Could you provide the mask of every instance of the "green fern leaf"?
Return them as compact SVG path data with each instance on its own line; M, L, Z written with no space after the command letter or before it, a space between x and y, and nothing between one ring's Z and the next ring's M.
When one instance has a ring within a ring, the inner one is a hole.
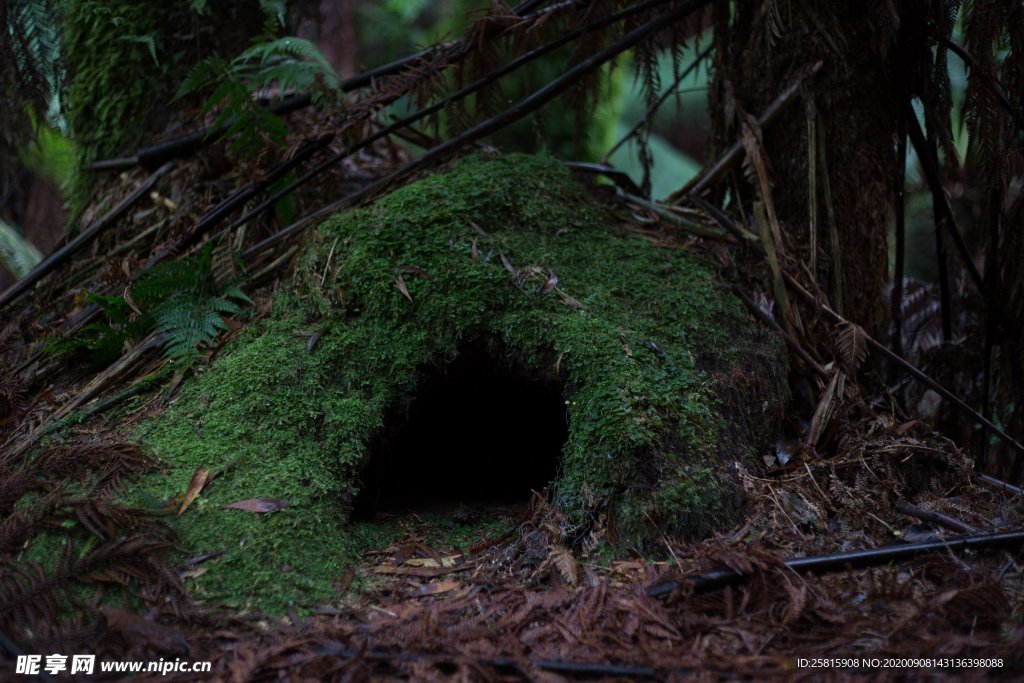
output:
M219 130L228 127L223 136L233 138L229 150L248 156L260 153L268 144L279 147L284 145L287 132L283 120L255 103L251 94L276 84L282 92L290 90L313 90L315 102L322 102L324 89L337 90L340 80L327 60L311 42L297 37L285 37L255 44L229 62L216 56L205 59L194 67L178 89L175 99L210 88L215 89L203 104L203 114L216 110L213 128Z
M225 297L238 300L251 305L254 303L237 285L231 284L224 288L223 295Z
M227 62L218 56L211 56L197 63L190 71L176 92L172 100L174 101L191 94L198 92L216 81L230 71Z
M205 274L196 259L183 259L161 263L147 271L131 288L131 299L142 308L153 306L181 294L200 294L202 283Z
M152 314L156 329L167 334L165 349L167 356L173 358L186 358L196 353L198 344L205 342L209 343L226 327L219 315L215 312L197 305L198 302L181 297L167 301L153 310Z
M86 293L86 300L97 305L112 323L119 324L126 324L129 320L131 310L123 297L115 296L107 296L91 292Z
M147 311L152 327L166 334L165 351L168 357L190 362L198 357L197 344L212 343L227 327L222 315L239 315L242 311L239 302L248 303L252 302L237 285L220 286L212 274L212 242L197 257L162 263L154 267L136 282L131 291L132 300Z
M120 356L129 337L128 333L103 323L92 323L83 327L71 338L56 337L47 339L45 351L58 355L82 354L95 367L103 367L108 365Z
M287 0L259 0L260 7L264 14L274 19L280 27L285 25L285 15L287 4Z
M266 70L277 68L277 74L288 82L299 80L312 84L318 75L322 76L327 88L336 88L340 80L330 64L314 44L307 40L292 36L288 36L275 40L254 45L246 50L232 61L232 69L240 69L247 65L257 64L262 68L250 77L267 83Z
M213 297L208 302L209 308L219 314L223 314L236 315L242 312L239 305L225 298L219 297Z
M119 40L126 42L135 42L146 46L153 61L155 66L159 67L160 65L157 55L155 39L153 35L148 34L144 35L124 35L119 37Z

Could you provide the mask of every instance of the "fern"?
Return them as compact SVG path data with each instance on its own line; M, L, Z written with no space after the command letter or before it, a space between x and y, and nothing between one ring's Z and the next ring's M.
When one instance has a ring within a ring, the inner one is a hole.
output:
M120 356L127 341L143 332L144 322L133 323L131 319L131 310L123 298L92 293L87 293L85 298L87 302L96 304L104 314L108 322L104 323L91 323L83 327L71 338L54 337L47 340L46 350L51 353L66 355L79 353L84 355L93 366L104 367Z
M290 36L264 43L258 43L245 51L232 62L239 70L251 69L251 72L245 72L253 88L268 87L272 82L277 81L282 91L290 88L311 89L317 86L319 77L323 79L324 87L331 89L337 88L340 80L327 60L311 42L300 38Z
M210 294L199 298L180 296L171 297L150 312L156 328L167 333L166 352L169 357L187 359L195 353L199 344L212 342L220 333L228 329L221 315L238 315L241 311L240 306L227 296L219 296ZM248 302L247 297L239 290L233 290L233 296Z
M221 316L239 314L242 310L237 302L251 303L249 297L235 285L221 286L217 284L211 269L212 250L208 244L199 257L182 259L157 265L145 274L132 288L130 294L133 302L150 320L154 329L166 333L165 352L168 357L192 362L197 355L197 346L210 343L222 332L228 329Z
M127 342L139 339L154 330L165 333L164 355L189 365L197 359L199 345L212 343L227 327L223 319L224 315L238 315L242 311L240 303L251 303L249 297L235 285L218 285L212 271L212 250L209 246L197 257L162 263L147 271L122 297L104 296L92 293L87 294L86 300L100 307L107 319L106 323L93 323L82 328L72 339L49 339L48 351L61 354L83 353L94 366L105 366L121 355Z
M34 137L35 125L32 114L42 118L50 111L55 95L60 89L64 76L59 47L59 28L63 5L55 0L6 0L0 4L0 91L5 92L5 104L0 110L0 186L5 185L14 172L21 151Z
M68 339L57 337L47 339L46 351L58 355L65 355L82 354L94 368L105 367L118 358L122 353L126 342L130 339L130 335L119 326L108 323L91 323L81 328L73 337Z
M285 22L285 14L287 7L287 0L259 0L260 9L266 17L271 18L280 26L284 26Z
M289 91L311 91L316 104L322 103L327 93L337 91L339 78L325 58L311 42L297 37L284 37L256 43L229 62L218 56L212 56L198 63L190 72L177 91L175 100L210 88L214 91L205 101L203 112L218 111L213 127L216 131L227 125L224 136L232 138L231 151L245 155L254 155L269 145L283 147L286 131L283 120L254 101L253 94L276 85L282 94Z

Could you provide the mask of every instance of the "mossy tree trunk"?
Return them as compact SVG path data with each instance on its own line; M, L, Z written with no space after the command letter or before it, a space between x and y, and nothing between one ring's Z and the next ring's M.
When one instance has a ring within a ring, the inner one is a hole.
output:
M236 3L210 3L200 14L188 0L153 2L146 0L110 0L103 2L72 0L66 4L62 33L64 58L69 70L66 103L70 128L85 162L106 156L130 155L144 141L159 134L170 120L171 109L167 105L190 68L201 59L215 52L229 58L246 46L248 39L262 31L264 16L256 0Z

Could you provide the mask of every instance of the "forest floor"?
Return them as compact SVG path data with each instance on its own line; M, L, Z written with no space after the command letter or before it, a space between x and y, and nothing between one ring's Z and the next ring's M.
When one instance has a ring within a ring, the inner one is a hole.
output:
M1019 560L1010 552L931 553L906 562L813 575L800 574L783 565L783 558L829 549L939 540L958 535L883 509L867 490L859 499L877 511L865 513L891 529L889 542L865 520L861 529L815 529L816 507L829 505L819 489L830 477L817 466L767 479L748 479L749 492L759 497L747 522L728 534L687 544L666 539L666 562L636 555L584 558L563 545L559 513L538 496L525 506L464 506L379 515L372 523L403 530L400 541L368 553L346 573L337 602L277 619L199 611L158 631L124 625L123 636L157 653L170 644L188 642L188 657L212 660L219 679L228 680L521 680L665 680L738 678L837 679L933 678L984 679L1021 676L1021 616L1024 581ZM1020 502L981 488L961 492L954 502L962 517L979 524L987 514L996 525L1020 513ZM452 530L490 529L492 536L458 546L438 543ZM717 588L714 581L721 570L742 572L744 582ZM891 456L883 448L878 460L844 463L870 473Z
M123 424L135 412L158 411L181 378L168 371L149 338L99 372L42 351L45 339L75 334L88 307L83 292L117 282L166 247L173 252L203 204L186 189L201 173L195 166L170 173L154 191L151 205L98 242L88 257L46 279L33 296L23 300L0 332L5 383L0 394L0 502L4 516L0 529L0 628L5 676L16 654L93 651L100 658L211 661L212 675L174 674L137 680L535 680L833 679L1021 678L1024 673L1024 569L1019 547L987 537L1024 527L1024 494L980 480L965 452L919 419L902 416L882 394L849 385L840 411L816 450L791 441L734 468L743 496L744 522L704 540L664 538L660 556L567 546L559 511L540 494L515 506L437 508L404 513L381 512L365 525L387 525L392 540L349 567L339 582L336 601L280 616L226 608L189 594L190 580L217 568L217 555L168 560L174 541L158 514L125 510L114 494L153 463L121 437ZM257 252L249 267L255 305L293 254L282 247L280 253ZM50 562L34 562L24 549L55 530L80 539ZM303 191L315 206L319 187L351 181L340 175ZM835 556L893 546L910 552L864 556ZM830 561L800 569L785 561L819 555ZM109 186L140 185L145 176L135 170ZM988 547L961 548L961 537L987 538ZM253 230L248 242L274 235Z

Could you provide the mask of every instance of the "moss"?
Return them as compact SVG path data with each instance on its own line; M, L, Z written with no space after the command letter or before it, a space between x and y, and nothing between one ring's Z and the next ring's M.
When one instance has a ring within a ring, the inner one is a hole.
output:
M64 8L62 39L63 62L70 65L66 99L68 123L84 167L98 158L131 154L144 140L144 136L156 134L168 121L169 110L165 107L192 66L215 50L229 53L245 46L246 40L260 32L264 15L254 0L241 3L211 3L203 17L198 15L187 0L153 3L146 0L70 0ZM71 200L73 214L81 210L87 200L89 178L84 174L76 178Z
M714 381L705 369L728 365L750 350L751 331L739 304L718 287L710 269L681 250L653 248L646 240L616 231L562 166L549 158L515 156L466 158L445 172L400 189L370 206L334 216L317 229L288 287L279 287L271 315L248 327L216 363L185 386L174 406L139 430L138 437L169 469L147 481L154 494L164 499L182 493L196 468L225 469L180 520L181 535L190 551L227 550L222 560L196 581L197 590L212 599L274 610L328 600L346 564L366 545L365 528L346 524L360 468L389 408L413 396L423 367L445 364L467 340L497 340L537 377L562 382L571 427L553 497L570 519L569 538L583 538L598 519L612 523L622 544L653 547L659 534L700 534L730 521L736 513L732 488L718 460L725 449ZM285 498L291 507L263 516L221 508L228 502L251 497ZM525 275L520 290L503 264L503 258ZM558 278L558 291L540 292L552 271ZM313 353L306 352L309 338L323 330ZM397 287L401 275L411 301Z

